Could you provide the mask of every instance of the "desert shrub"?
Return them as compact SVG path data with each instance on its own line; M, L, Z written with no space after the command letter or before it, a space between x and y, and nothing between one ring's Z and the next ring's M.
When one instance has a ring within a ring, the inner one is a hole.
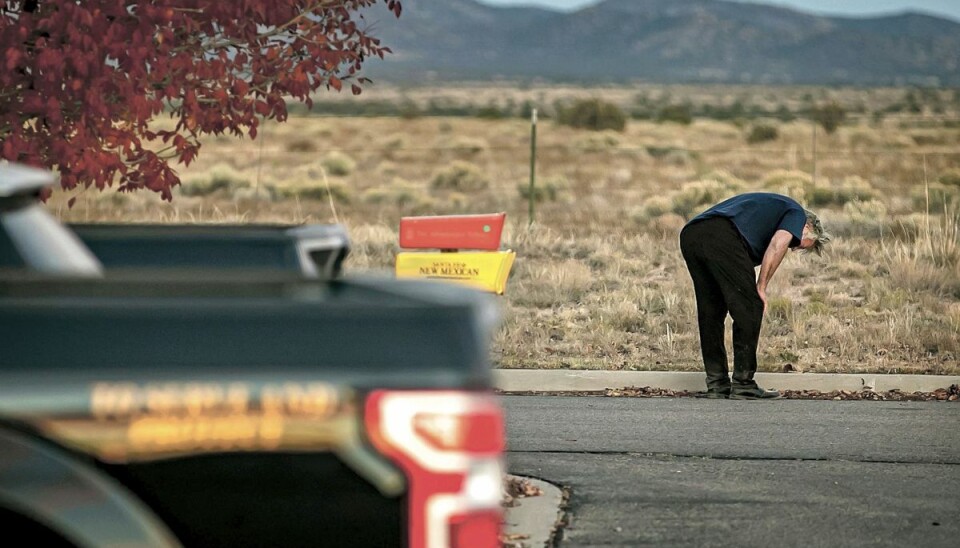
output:
M286 144L286 150L290 152L299 153L315 152L317 149L316 141L305 138L298 138L290 141Z
M878 194L867 181L855 176L846 178L839 182L826 182L814 186L810 177L800 172L783 172L764 180L763 186L767 190L789 196L812 207L823 206L841 206L852 201L866 201L876 198Z
M873 200L878 196L878 192L873 188L870 182L857 175L852 175L844 178L837 187L837 197L836 201L837 205L851 201L868 201Z
M641 313L638 306L635 303L622 301L612 304L603 317L613 329L627 333L641 333L648 328L648 315Z
M808 173L794 170L776 170L766 174L762 179L762 184L764 188L773 188L783 186L787 186L798 185L803 186L812 185L812 178Z
M722 170L712 173L700 180L684 184L680 189L665 196L655 196L646 200L642 208L633 214L633 219L638 222L644 223L662 216L671 214L687 219L707 206L731 197L744 189L745 183L741 180Z
M673 147L646 146L645 149L647 154L652 158L660 160L669 165L673 165L681 167L689 165L697 155L685 149Z
M702 177L703 180L711 180L716 181L733 190L739 191L744 190L747 186L747 182L724 170L721 169L712 171Z
M948 144L946 136L942 134L934 133L916 133L909 136L917 146L942 146Z
M426 116L441 116L445 117L452 116L469 116L475 114L475 109L471 103L465 103L453 98L439 98L435 97L429 99L422 112Z
M454 190L460 192L474 192L486 189L490 183L478 166L471 163L460 161L456 161L447 167L437 172L434 176L431 182L431 188L438 190Z
M764 176L761 183L762 187L766 190L789 196L803 203L807 200L807 196L808 190L813 188L812 178L809 174L800 171L776 170Z
M834 203L835 199L835 193L833 188L822 186L813 187L809 185L798 192L807 200L812 207L828 205ZM790 195L795 197L796 192Z
M297 198L303 200L321 200L325 201L331 198L340 203L350 203L352 197L350 189L347 185L332 180L329 184L315 184L315 183L293 186L281 187L277 189L279 196L286 198Z
M834 133L838 127L842 124L846 117L846 110L835 101L814 107L812 114L813 118L828 134Z
M533 191L533 198L535 202L541 202L548 201L553 202L558 200L569 187L568 182L562 178L550 178L540 182L536 182ZM529 200L531 195L529 182L522 182L517 185L517 191L523 200Z
M650 157L657 159L662 159L670 153L677 150L682 150L673 147L669 147L647 146L646 150Z
M858 149L865 148L872 148L881 145L880 138L875 131L866 129L854 129L849 134L848 141L850 148Z
M424 209L433 205L434 201L420 188L402 179L396 179L390 185L368 189L362 194L361 199L368 204L394 206L409 209Z
M573 259L540 263L526 260L517 264L513 278L515 284L514 305L548 309L561 304L578 302L590 291L593 281L593 274L589 267L579 260Z
M181 185L181 193L186 196L206 196L222 190L229 191L250 186L249 180L237 170L228 164L221 163L213 166L206 172L186 179Z
M911 242L917 240L924 231L929 217L923 213L912 213L907 215L897 215L891 219L886 228L896 239L906 242Z
M406 147L406 137L401 134L392 134L386 138L386 140L382 143L381 148L386 152L393 152Z
M710 180L687 183L683 185L680 190L672 195L672 209L674 213L688 219L695 213L699 213L706 206L719 202L736 194L736 190L729 187L721 182Z
M459 212L468 210L472 203L472 201L469 196L458 192L451 192L446 195L443 205L446 209L452 212Z
M943 213L953 204L960 203L960 187L947 186L940 183L930 183L927 188L920 186L916 187L911 190L911 201L915 210L923 212L927 211L927 198L929 194L929 213Z
M576 141L575 148L582 152L602 152L610 150L617 147L620 142L616 135L608 131L602 133L589 135Z
M960 187L960 169L953 168L955 169L950 169L940 174L938 178L938 182L943 185L946 186Z
M456 152L466 155L473 156L488 150L489 146L488 142L484 139L464 136L459 136L449 142L449 148Z
M828 206L832 205L841 206L853 201L870 201L877 197L878 193L872 188L869 182L858 176L849 176L837 183L830 183L824 186L810 187L806 189L807 202L812 206Z
M793 312L793 302L790 298L779 296L770 296L768 299L766 314L772 319L784 322L790 322Z
M691 124L693 119L691 107L686 104L678 104L674 105L668 105L662 108L657 115L656 122L667 122L687 125Z
M617 105L597 99L584 99L575 101L571 106L559 105L557 116L558 123L572 127L593 130L607 130L624 131L626 124L626 115Z
M843 211L847 218L849 225L848 233L852 234L868 236L879 236L887 223L887 208L885 204L878 200L873 200L861 201L858 200L845 203L843 207Z
M356 167L356 162L347 154L337 151L332 151L325 156L321 162L328 175L335 176L346 176L352 173Z
M678 237L680 232L687 221L682 217L676 214L671 213L668 213L654 217L650 225L654 232L663 237Z
M747 138L747 143L754 144L771 141L778 139L779 135L779 131L775 126L764 124L758 124L753 126Z
M417 119L423 115L421 108L412 100L406 98L400 103L399 110L400 118L407 120Z
M673 149L663 156L662 160L665 164L678 167L686 167L693 163L694 159L694 155L689 151L681 149Z
M788 106L783 104L779 104L775 112L775 117L782 122L790 122L796 120L797 116L790 110Z
M276 188L272 185L266 184L267 185L238 187L231 190L231 196L234 200L241 201L248 201L271 202L277 199L278 195Z
M648 199L644 204L644 211L650 219L673 211L673 200L666 196L655 196Z
M400 166L394 162L387 160L382 160L377 166L375 170L376 173L386 179L389 179L396 176L400 171Z
M509 110L500 108L496 103L491 101L486 105L481 107L476 110L476 115L478 118L490 120L497 120L511 116Z

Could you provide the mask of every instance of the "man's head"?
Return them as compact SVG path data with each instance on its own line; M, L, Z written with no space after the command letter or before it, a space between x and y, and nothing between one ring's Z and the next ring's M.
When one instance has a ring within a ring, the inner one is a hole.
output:
M805 210L806 216L806 223L803 232L801 242L798 248L808 252L815 252L818 256L822 255L825 244L831 241L832 236L824 230L822 224L817 215L808 210Z

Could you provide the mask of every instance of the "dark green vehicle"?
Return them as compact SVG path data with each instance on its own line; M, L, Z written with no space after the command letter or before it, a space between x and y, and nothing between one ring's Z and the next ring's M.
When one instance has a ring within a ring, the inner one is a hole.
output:
M345 229L338 225L197 225L69 224L68 228L76 234L107 269L189 269L193 268L255 271L263 273L276 272L295 272L309 278L332 279L339 276L343 263L349 252L349 242Z
M496 315L488 296L460 287L388 279L324 276L283 268L149 268L142 264L114 270L83 244L97 229L80 238L48 216L34 201L39 189L52 182L46 173L0 164L0 225L8 258L0 267L0 514L6 538L30 538L32 544L82 546L498 546L504 418L492 394L486 343Z

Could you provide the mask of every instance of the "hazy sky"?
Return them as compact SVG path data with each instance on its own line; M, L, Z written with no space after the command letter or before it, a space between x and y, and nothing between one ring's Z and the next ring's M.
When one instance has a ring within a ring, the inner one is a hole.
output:
M779 5L816 13L836 15L853 15L857 16L886 14L908 10L919 11L947 17L960 21L960 0L841 0L755 0L755 3ZM598 2L600 0L479 0L487 4L506 5L535 5L567 10Z

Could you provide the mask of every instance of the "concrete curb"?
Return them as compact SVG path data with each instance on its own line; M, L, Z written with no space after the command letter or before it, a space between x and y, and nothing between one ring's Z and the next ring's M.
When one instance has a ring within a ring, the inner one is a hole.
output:
M515 498L515 505L504 509L504 523L503 532L507 535L519 535L524 537L515 541L524 547L534 547L541 548L547 546L559 521L562 517L562 509L563 495L561 489L551 483L531 477L511 475L509 476L524 479L539 488L543 492L539 496Z
M696 392L705 390L705 378L703 373L695 372L562 370L495 369L493 373L494 387L504 392L562 392L601 391L609 388L646 387ZM761 387L782 390L809 390L828 391L841 390L858 391L866 389L880 392L899 390L906 393L915 392L929 392L960 383L960 376L859 374L785 373L758 373L755 378Z

